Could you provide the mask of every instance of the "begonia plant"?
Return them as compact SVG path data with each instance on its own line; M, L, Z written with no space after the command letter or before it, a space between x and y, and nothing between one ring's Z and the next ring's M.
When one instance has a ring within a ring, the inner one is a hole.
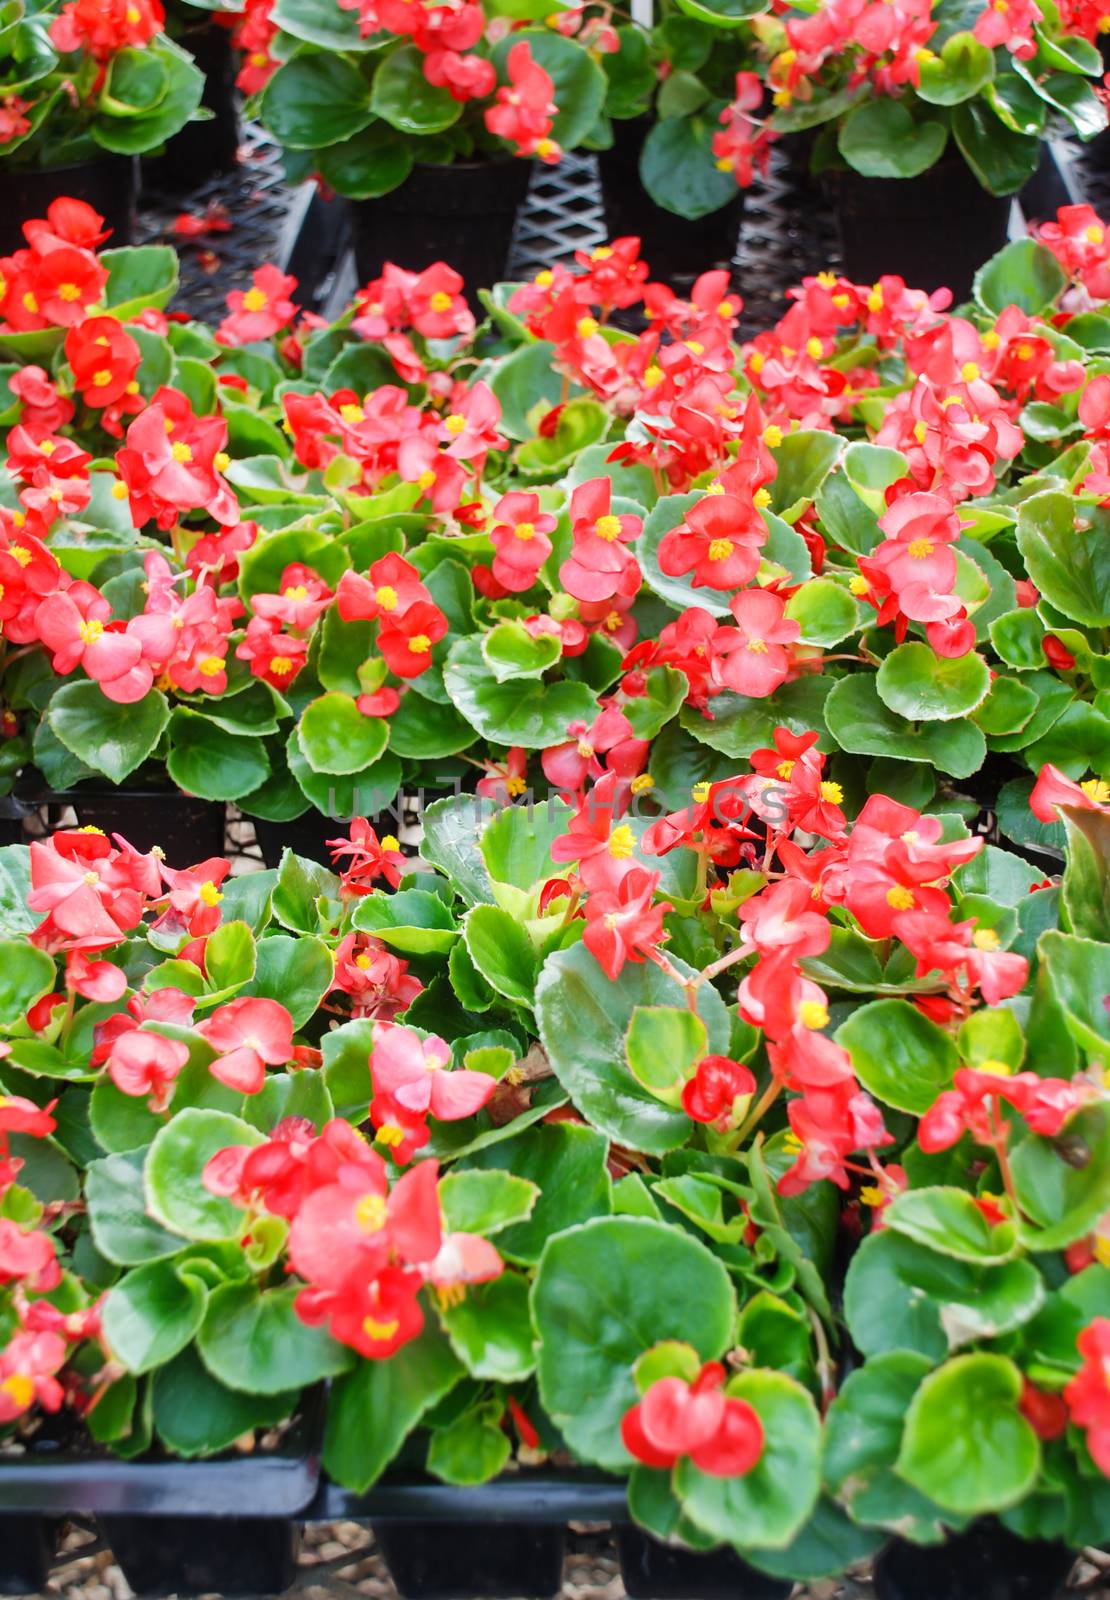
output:
M17 5L5 20L0 48L4 68L0 82L0 160L6 168L48 169L101 160L109 153L132 157L155 150L187 124L200 104L204 80L189 53L164 34L165 12L159 0L65 0L61 3L26 8ZM97 241L90 236L79 241L91 245Z

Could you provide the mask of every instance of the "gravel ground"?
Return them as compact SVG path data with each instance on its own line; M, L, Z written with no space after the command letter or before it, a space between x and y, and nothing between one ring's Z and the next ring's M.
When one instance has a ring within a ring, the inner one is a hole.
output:
M368 1528L353 1522L314 1525L305 1530L296 1585L290 1594L300 1600L398 1600L396 1591ZM104 1544L89 1529L74 1527L63 1538L61 1555L46 1593L53 1600L131 1600L130 1589ZM619 1569L605 1530L571 1529L561 1600L625 1600ZM1067 1593L1090 1600L1110 1600L1110 1556L1092 1554L1078 1561ZM873 1600L874 1591L864 1572L798 1589L793 1600Z

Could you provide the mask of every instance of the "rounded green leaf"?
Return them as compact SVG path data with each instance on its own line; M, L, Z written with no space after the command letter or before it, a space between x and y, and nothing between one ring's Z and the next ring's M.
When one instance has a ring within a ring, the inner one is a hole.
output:
M703 1361L717 1358L732 1342L736 1314L735 1295L725 1268L707 1248L677 1228L643 1218L598 1218L551 1237L542 1255L532 1293L532 1313L538 1335L537 1370L542 1403L572 1449L585 1460L609 1470L628 1470L631 1459L620 1438L621 1417L639 1398L632 1369L643 1353L664 1339L691 1343Z
M153 753L169 718L169 706L160 691L152 690L137 703L122 705L108 699L96 682L63 683L50 700L47 716L49 726L62 745L92 769L117 784L121 783Z
M1018 510L1017 539L1029 576L1047 600L1075 622L1102 628L1110 624L1110 517L1099 508L1078 505L1067 492L1049 490L1025 500Z
M446 953L459 935L452 913L440 896L425 890L409 889L394 893L366 896L361 901L353 918L355 927L370 932L394 948L412 954Z
M625 1040L634 1010L639 1006L672 1005L683 999L677 984L652 963L627 964L616 981L609 980L591 953L581 943L548 957L536 986L536 1016L541 1039L557 1077L589 1122L625 1147L660 1155L684 1142L691 1126L684 1114L666 1107L631 1074L625 1053ZM729 1019L722 999L708 983L698 990L698 1013L705 1024L711 1053L728 1053ZM676 959L674 965L685 976L692 970Z
M984 309L996 316L1010 305L1015 305L1032 317L1047 311L1066 286L1067 278L1057 259L1047 247L1028 237L1009 243L975 274L974 297Z
M328 52L296 55L280 67L267 84L261 103L261 121L285 145L294 150L315 150L338 143L365 128L373 116L370 86L358 68L340 54Z
M860 622L860 609L854 597L840 584L828 578L815 578L799 587L787 603L785 615L799 623L801 630L799 637L801 643L829 647L841 641L857 630Z
M978 94L994 78L995 68L993 52L970 32L962 31L949 36L939 53L921 62L918 90L919 98L931 104L946 106L958 104Z
M764 1432L763 1454L753 1470L738 1477L722 1477L701 1472L688 1457L680 1460L673 1480L686 1515L703 1531L739 1547L754 1545L773 1550L786 1548L813 1511L820 1490L821 1422L813 1399L801 1385L784 1373L758 1368L731 1378L726 1393L744 1399L758 1413Z
M472 1377L506 1383L526 1380L535 1369L534 1332L531 1317L528 1282L521 1274L507 1271L489 1282L469 1286L465 1298L455 1305L444 1305L440 1310L442 1324L454 1351Z
M206 1163L221 1150L236 1145L254 1146L264 1142L264 1135L239 1118L223 1112L188 1107L178 1113L156 1134L145 1161L144 1180L148 1215L169 1230L188 1239L208 1241L238 1239L248 1225L245 1211L230 1201L208 1192L201 1177Z
M424 54L412 44L404 44L387 54L374 73L371 103L372 112L401 132L422 135L439 132L451 126L461 115L463 107L446 89L430 83L423 70Z
M929 1109L941 1091L949 1087L960 1060L952 1039L911 1004L901 999L882 999L860 1007L837 1030L835 1038L851 1055L853 1068L864 1087L883 1103L919 1116Z
M270 935L258 942L255 976L242 992L246 995L266 997L280 1002L290 1013L295 1028L302 1027L313 1015L331 985L334 972L334 959L331 949L318 938L305 936Z
M137 1149L127 1153L116 1153L90 1163L86 1175L86 1199L90 1227L95 1247L106 1259L120 1266L131 1266L172 1256L182 1248L180 1237L168 1232L153 1221L147 1213L143 1181L145 1149Z
M263 739L257 736L232 734L202 714L178 706L169 721L170 749L165 763L171 778L186 792L212 801L233 801L259 787L270 774L270 764Z
M997 1264L1012 1257L1018 1247L1012 1223L1004 1222L992 1227L971 1195L959 1189L943 1187L927 1187L908 1191L899 1195L884 1209L883 1220L886 1226L942 1254L982 1264Z
M893 179L911 178L925 171L938 160L947 141L947 127L940 121L915 122L903 101L891 98L880 97L865 100L849 113L841 125L838 140L839 152L854 170L867 177Z
M1110 1116L1102 1105L1087 1108L1070 1119L1062 1136L1053 1140L1032 1134L1020 1143L1011 1158L1015 1187L1022 1210L1036 1226L1027 1237L1030 1247L1039 1250L1058 1250L1084 1236L1110 1207Z
M497 906L479 905L468 912L464 922L464 935L467 949L476 968L496 992L509 1000L528 1006L532 1004L536 975L536 953L526 930L510 913Z
M562 682L546 685L540 680L514 680L500 684L492 679L478 638L464 638L453 644L444 671L444 682L451 701L481 736L501 745L518 744L535 750L565 740L568 725L575 720L591 722L597 714L597 697L585 683Z
M153 1261L127 1274L109 1293L103 1308L103 1331L111 1353L136 1375L165 1364L190 1342L204 1318L207 1295L203 1284L185 1271L179 1271L172 1261Z
M879 696L875 673L857 672L838 680L825 700L825 718L829 732L840 747L848 752L926 763L954 777L966 777L978 770L986 757L986 740L981 730L970 720L957 719L942 724L926 722L919 726L892 711Z
M639 165L640 180L652 200L664 210L694 221L720 209L737 196L737 186L733 172L719 170L710 144L716 127L709 107L691 116L669 118L655 122L643 145Z
M253 1283L224 1284L212 1294L196 1345L208 1371L229 1388L249 1394L274 1395L341 1374L354 1364L355 1352L337 1341L322 1327L308 1326L293 1309L298 1287L292 1286L263 1290Z
M313 771L320 774L350 775L359 773L376 762L385 749L389 736L389 725L383 718L362 715L353 697L337 692L328 692L309 703L302 715L298 729L298 738L302 752Z
M562 658L562 649L557 637L546 634L534 638L521 621L509 620L500 623L481 639L482 657L498 683L521 678L538 678Z
M911 721L946 721L971 713L986 697L990 688L990 673L984 658L975 652L953 658L937 656L927 644L913 640L895 648L882 662L876 680L877 693L889 709Z
M1007 1358L985 1352L955 1357L922 1383L910 1404L896 1470L907 1481L942 1507L961 1514L980 1514L1001 1510L1019 1501L1031 1488L1040 1469L1041 1453L1036 1433L1017 1409L1024 1381L1020 1369Z
M151 1386L151 1402L154 1425L162 1441L177 1455L186 1459L213 1454L226 1449L257 1428L271 1426L291 1416L298 1397L298 1388L280 1395L263 1397L232 1390L216 1380L204 1366L194 1348L188 1348L154 1374Z
M0 945L0 1027L8 1027L20 1022L28 1008L52 990L55 980L55 963L45 952L23 941L1 940Z

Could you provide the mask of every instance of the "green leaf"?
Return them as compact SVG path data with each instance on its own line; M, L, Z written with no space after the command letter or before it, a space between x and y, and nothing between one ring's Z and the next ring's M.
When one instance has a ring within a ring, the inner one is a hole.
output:
M449 698L480 735L500 745L520 745L530 749L540 749L565 739L568 725L577 720L592 722L597 713L597 698L585 683L567 681L546 685L540 680L513 680L503 683L491 681L479 638L466 638L458 640L451 648L444 671L444 681Z
M643 144L639 164L640 179L650 198L664 210L689 220L695 220L719 210L736 197L737 187L733 173L718 169L711 147L715 124L707 109L692 116L675 117L655 122Z
M629 1068L636 1080L655 1097L677 1109L681 1103L681 1091L699 1061L708 1051L708 1039L704 1021L687 1008L672 1006L637 1006L632 1013L625 1042L625 1052Z
M938 55L921 63L918 97L931 104L949 106L963 102L978 94L992 81L995 71L994 54L986 45L980 43L972 32L963 31L950 35Z
M365 128L373 116L370 86L360 71L340 54L313 53L295 56L278 69L267 85L259 107L263 124L285 145L294 150L313 150L336 144Z
M990 672L984 657L973 651L959 657L940 657L925 643L913 641L898 646L883 660L876 678L876 688L881 699L889 709L911 721L947 721L970 713L984 701L990 688Z
M111 1352L133 1374L141 1374L167 1363L191 1341L204 1319L207 1294L203 1284L170 1261L154 1261L130 1271L109 1293L102 1310L104 1334Z
M853 1068L864 1087L883 1103L921 1117L941 1091L949 1087L960 1060L951 1038L906 1000L882 999L860 1007L836 1030L835 1038L851 1055Z
M788 434L772 452L779 470L770 488L772 496L770 509L790 523L796 521L815 498L843 451L843 441L834 433L822 430L801 430Z
M863 101L851 111L840 126L838 148L848 165L865 177L893 179L911 178L927 170L939 159L947 141L947 127L940 121L915 122L904 102L893 98L882 97Z
M339 878L322 864L297 855L287 847L282 856L272 897L273 916L285 927L295 932L317 933L321 927L321 902L325 908L325 919L331 915L330 904L339 900Z
M643 1218L599 1218L551 1237L542 1255L533 1289L532 1310L538 1337L537 1371L542 1404L578 1456L608 1470L626 1470L631 1460L619 1436L621 1417L639 1398L632 1367L644 1352L662 1340L675 1339L691 1344L703 1360L716 1359L732 1341L736 1311L734 1293L724 1267L705 1246L675 1228Z
M322 177L336 192L355 199L377 198L397 188L408 178L414 163L412 143L385 123L375 123L350 137L321 151L319 164Z
M280 935L270 935L258 942L256 974L243 993L277 1000L289 1011L295 1028L300 1028L312 1017L331 986L334 970L332 951L318 938L302 936L297 938Z
M462 898L471 903L492 901L492 892L489 875L478 845L481 810L476 796L460 794L432 803L425 812L421 852L424 859L440 869L451 879Z
M875 675L864 672L845 677L836 683L825 701L825 718L830 733L842 749L850 752L927 763L954 777L967 777L981 766L986 754L986 741L980 729L971 721L958 719L941 724L927 723L918 727L891 711L879 696Z
M511 1225L522 1223L530 1217L539 1193L539 1186L526 1179L504 1171L454 1170L441 1179L439 1193L448 1230L490 1236Z
M143 1178L146 1149L138 1149L129 1153L113 1154L90 1163L85 1180L88 1215L94 1243L101 1256L120 1266L133 1266L175 1255L182 1247L181 1238L163 1229L147 1215Z
M536 953L527 932L509 912L493 905L478 905L466 914L463 927L466 946L474 965L494 990L505 998L527 1006L532 1005L537 971Z
M827 578L815 578L801 585L789 599L784 615L800 624L799 642L828 648L838 643L856 631L860 623L860 609L854 597L839 583Z
M171 1231L193 1240L210 1241L239 1239L249 1223L245 1212L230 1201L210 1193L203 1185L202 1174L206 1163L221 1150L234 1145L254 1146L265 1141L262 1134L242 1120L224 1112L187 1107L176 1114L156 1135L147 1156L144 1174L148 1215Z
M536 994L536 1014L539 1033L555 1073L576 1105L593 1125L622 1145L656 1155L683 1144L689 1133L689 1119L664 1106L632 1076L625 1057L625 1039L635 1007L673 1004L682 998L674 982L651 963L627 964L616 981L610 981L589 951L581 944L549 956L538 979ZM722 999L708 983L698 990L698 1013L706 1027L711 1052L728 1053L729 1021ZM692 970L676 959L675 966L685 977Z
M706 1533L742 1548L756 1543L767 1549L785 1549L813 1511L820 1489L821 1422L812 1398L802 1386L782 1372L752 1369L730 1379L725 1392L746 1401L757 1412L764 1431L763 1454L750 1472L731 1478L701 1472L690 1458L681 1458L674 1475L675 1487L686 1515Z
M466 1156L467 1167L488 1171L505 1171L532 1182L539 1190L530 1218L504 1230L497 1238L497 1248L504 1257L530 1267L537 1263L549 1236L612 1210L612 1186L607 1167L609 1143L605 1137L585 1124L558 1122L534 1127Z
M1030 577L1048 601L1074 621L1101 628L1110 624L1110 517L1098 508L1077 505L1067 493L1050 489L1023 502L1018 509L1017 540Z
M1053 1140L1030 1134L1010 1156L1016 1193L1023 1212L1037 1225L1027 1231L1028 1246L1039 1251L1058 1250L1084 1236L1110 1206L1110 1115L1103 1106L1091 1106L1070 1118L1062 1135Z
M427 1321L420 1336L401 1347L388 1361L362 1361L332 1386L322 1460L329 1475L344 1487L361 1493L370 1487L399 1452L406 1439L427 1411L449 1393L466 1372L439 1329Z
M1065 806L1059 809L1067 834L1068 843L1062 889L1070 928L1078 935L1105 943L1110 941L1110 818L1103 812Z
M824 726L824 706L832 688L831 681L821 676L808 676L783 686L767 698L753 698L728 692L714 696L708 704L708 716L692 707L684 707L680 716L681 727L694 738L731 758L747 757L756 749L772 744L775 726L785 726L792 732L822 731Z
M402 133L424 135L442 131L457 121L462 112L462 104L453 98L447 89L435 86L429 82L423 71L424 54L412 44L404 44L386 54L374 74L371 101L371 111Z
M152 754L169 719L169 706L160 691L152 690L140 701L126 706L107 699L98 684L91 681L64 683L51 698L46 718L52 731L65 748L91 768L119 785Z
M1039 1273L1028 1261L1020 1259L989 1267L939 1254L889 1229L867 1236L853 1258L845 1280L844 1312L854 1344L868 1356L892 1350L912 1350L937 1361L950 1349L977 1339L994 1337L1028 1322L1044 1303L1045 1289Z
M31 890L29 847L21 844L0 846L0 935L7 938L25 934L37 927L41 920L40 915L29 910L26 901Z
M1041 147L1039 139L1008 131L990 106L976 98L958 105L952 109L952 130L958 149L983 187L996 197L1014 194L1034 175Z
M957 1259L985 1264L997 1264L1012 1257L1017 1247L1015 1229L1011 1223L1003 1222L992 1228L971 1195L959 1189L942 1187L927 1187L901 1193L884 1209L883 1220L886 1226L940 1253Z
M522 621L510 620L499 624L481 639L482 656L497 682L501 683L520 678L539 678L562 657L561 643L555 636L546 634L533 638Z
M512 1454L511 1440L501 1425L503 1408L497 1398L480 1403L445 1425L434 1429L428 1450L426 1465L429 1473L447 1483L465 1487L483 1483L500 1473Z
M364 715L358 709L355 699L345 694L329 692L312 701L305 709L298 726L298 739L303 753L311 768L318 773L347 775L359 773L377 761L388 743L389 727L385 719Z
M186 792L208 800L221 801L234 800L258 787L269 775L270 765L263 740L259 736L231 734L202 714L178 706L169 720L170 751L165 761L169 775Z
M1110 993L1110 946L1073 935L1050 931L1043 935L1039 944L1039 954L1047 971L1053 995L1063 1010L1069 1032L1082 1049L1100 1058L1106 1055L1110 1037L1110 1018L1103 1003L1105 996Z
M55 981L55 963L45 952L24 942L15 940L0 940L0 1027L10 1027L20 1022L28 1008L53 989Z
M440 896L426 890L408 889L389 894L375 894L361 898L353 918L353 926L370 932L390 946L409 954L446 953L459 935L452 913Z
M207 1372L194 1348L188 1348L167 1365L157 1369L152 1381L152 1405L154 1425L162 1441L176 1454L186 1459L222 1452L254 1429L271 1426L289 1417L297 1401L297 1391L268 1397L248 1395L225 1387Z
M979 1514L1001 1510L1019 1501L1031 1489L1041 1466L1041 1452L1036 1434L1017 1408L1023 1385L1022 1373L1010 1360L994 1354L976 1353L956 1357L922 1382L909 1406L896 1472L943 1508L962 1514Z
M519 1274L507 1271L492 1281L468 1286L465 1298L457 1304L440 1308L440 1318L454 1352L472 1377L503 1383L519 1382L528 1378L535 1369L534 1334L531 1318L528 1280Z
M98 257L102 265L108 268L109 276L104 293L104 305L118 320L128 321L146 308L163 309L177 291L179 279L177 256L173 248L165 245L149 245L140 247L120 247L99 251Z
M213 1292L196 1345L209 1372L229 1388L250 1394L275 1395L348 1372L355 1360L355 1351L337 1342L324 1328L310 1326L297 1315L293 1305L299 1289L294 1286L262 1290L254 1283L225 1284Z
M497 884L529 891L560 871L551 857L551 847L555 839L565 832L573 809L561 799L553 799L542 805L520 804L501 808L481 830L480 851L491 879ZM472 830L477 832L477 812L471 803Z
M981 268L975 277L974 290L975 299L985 311L997 317L1008 305L1016 305L1029 315L1035 317L1049 310L1066 286L1066 275L1053 254L1044 246L1031 239L1020 239L1009 244Z
M296 39L333 51L357 52L368 47L370 41L361 40L357 15L342 10L325 0L276 0L270 15L273 23L285 33Z

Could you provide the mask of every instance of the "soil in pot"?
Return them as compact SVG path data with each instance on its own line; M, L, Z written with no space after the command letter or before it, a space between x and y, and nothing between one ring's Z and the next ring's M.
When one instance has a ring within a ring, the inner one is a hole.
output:
M144 180L153 188L181 192L192 189L209 176L235 169L239 142L238 108L235 85L236 63L228 28L210 20L186 31L179 41L192 55L206 79L201 104L213 113L209 120L189 122L167 142L163 154L143 162Z
M56 792L21 787L17 797L28 810L45 806L52 832L59 824L61 807L71 807L80 827L96 826L109 835L119 833L139 851L146 852L158 845L171 865L182 867L224 854L226 809L222 802L210 802L171 789L120 789L79 785L71 790Z
M942 160L916 178L901 180L866 178L848 169L826 174L840 230L843 272L855 283L873 283L884 274L901 276L909 286L929 291L949 287L957 304L969 297L975 272L1007 242L1011 200L987 193L961 157Z
M54 199L65 196L84 200L105 218L105 225L113 230L107 246L130 245L134 237L138 184L138 162L134 157L106 155L100 159L65 167L43 170L0 167L0 254L7 256L27 245L21 226L24 219L45 216L47 208Z
M630 1600L711 1600L787 1600L794 1586L790 1581L773 1578L750 1567L732 1550L724 1549L707 1553L700 1553L661 1544L636 1527L623 1527L617 1531L622 1580Z
M380 198L349 201L357 273L361 284L378 278L387 260L409 270L421 270L437 261L446 261L463 276L468 301L477 314L482 314L476 291L504 279L517 211L526 194L532 163L513 159L501 162L458 162L447 165L417 164L403 184Z
M985 1521L937 1546L922 1547L895 1539L877 1557L872 1575L877 1600L1058 1600L1075 1557L1062 1543L1021 1539L993 1521Z
M411 1522L375 1522L372 1529L403 1600L508 1600L511 1596L543 1598L556 1595L562 1587L565 1529L560 1525L505 1522L489 1525L438 1521L433 1523Z
M653 124L647 117L613 122L613 146L597 155L608 238L638 236L641 240L641 255L650 263L652 280L666 282L680 292L687 291L696 276L713 268L731 269L737 248L745 194L738 188L734 198L721 208L693 221L658 206L646 191L640 179L639 164L643 144Z

